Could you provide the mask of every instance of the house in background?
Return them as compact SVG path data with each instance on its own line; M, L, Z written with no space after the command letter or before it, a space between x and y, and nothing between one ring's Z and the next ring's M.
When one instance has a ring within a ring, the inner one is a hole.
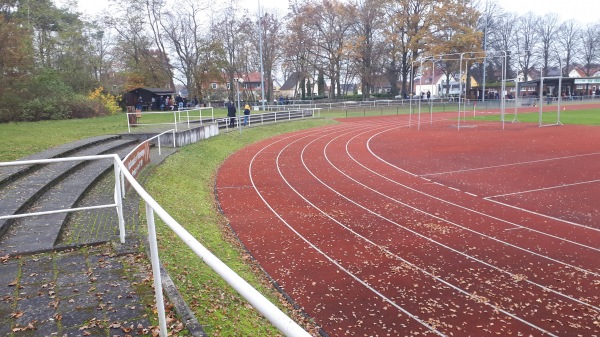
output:
M388 94L392 92L392 85L388 79L385 75L374 75L371 82L371 93L369 94Z
M292 72L280 87L278 91L278 96L281 97L293 98L297 98L301 96L302 91L300 87L301 83L300 78L300 72ZM310 80L311 86L311 91L312 95L317 95L318 89L316 81L309 75L307 80ZM309 92L306 92L307 97Z
M430 92L431 97L440 97L446 94L446 87L445 83L446 79L446 75L441 71L436 71L434 75L431 70L427 70L420 77L416 77L414 81L415 85L414 93L417 95L424 94L425 96L427 92ZM459 91L458 81L454 81L454 77L452 75L450 85L451 85L449 95L457 95Z
M426 70L420 77L416 77L414 81L414 93L418 96L422 94L425 98L428 91L431 93L431 97L442 97L449 96L451 97L458 96L460 92L461 84L458 80L459 76L458 74L451 74L449 82L445 73L440 70L436 70L434 75L431 70ZM466 74L462 74L462 85L463 95L466 91ZM470 78L470 87L475 88L479 85L472 75Z

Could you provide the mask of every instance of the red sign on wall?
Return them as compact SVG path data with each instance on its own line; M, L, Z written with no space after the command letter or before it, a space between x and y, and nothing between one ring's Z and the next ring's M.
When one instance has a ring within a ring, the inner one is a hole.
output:
M124 162L125 167L127 168L134 178L138 179L137 178L139 174L150 162L150 147L148 141L144 141L136 150L129 155L129 156ZM129 187L129 184L126 184L126 187Z

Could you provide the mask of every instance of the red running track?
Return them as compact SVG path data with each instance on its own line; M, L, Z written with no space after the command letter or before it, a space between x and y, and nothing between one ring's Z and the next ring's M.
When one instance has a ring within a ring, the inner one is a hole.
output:
M503 130L484 128L451 129L446 122L407 128L407 116L344 120L341 124L284 135L251 145L228 158L217 175L217 192L220 205L240 239L269 275L331 336L415 336L420 335L457 336L600 336L600 217L597 206L600 200L600 134L597 127L571 126L540 128L527 124L510 124Z

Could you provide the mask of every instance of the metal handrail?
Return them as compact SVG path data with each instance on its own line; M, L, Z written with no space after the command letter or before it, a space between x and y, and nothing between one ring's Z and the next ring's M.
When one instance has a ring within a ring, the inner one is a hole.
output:
M120 176L123 175L130 185L144 201L145 205L152 267L154 280L155 296L161 337L167 337L166 317L162 291L162 286L154 217L156 213L163 222L199 257L218 274L281 332L286 336L296 337L310 337L307 332L260 293L213 254L175 220L149 195L128 170L117 154L35 160L9 162L0 162L0 167L69 161L103 159L109 158L113 160L115 173L115 205L109 205L105 207L116 206L118 212L121 243L125 243L125 225L124 227ZM73 209L80 210L98 208L98 206ZM73 211L71 210L60 210L60 212Z

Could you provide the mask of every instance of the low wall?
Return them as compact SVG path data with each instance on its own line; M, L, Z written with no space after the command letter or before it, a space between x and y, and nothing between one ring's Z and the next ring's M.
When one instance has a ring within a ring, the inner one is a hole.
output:
M177 131L174 136L173 133L166 133L160 137L161 147L173 147L173 137L175 137L175 143L177 147L181 147L215 136L219 134L219 128L217 123L212 123L192 128L187 130ZM129 138L135 138L141 142L155 136L157 134L149 134L143 133L141 134L128 134L122 136ZM150 142L155 145L158 144L158 139L154 139Z

